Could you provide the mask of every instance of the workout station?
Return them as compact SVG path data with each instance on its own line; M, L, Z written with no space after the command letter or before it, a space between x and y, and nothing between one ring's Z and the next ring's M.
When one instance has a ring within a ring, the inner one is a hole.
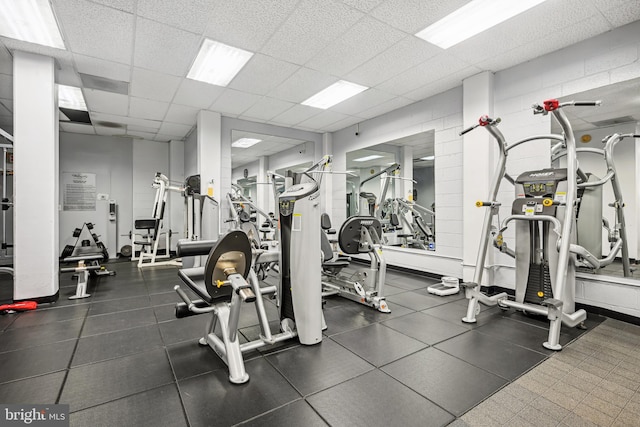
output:
M253 2L172 0L0 0L0 146L2 150L0 275L0 425L147 426L624 426L640 426L640 161L640 9L636 0L570 2L559 0L465 0L461 2L325 1Z

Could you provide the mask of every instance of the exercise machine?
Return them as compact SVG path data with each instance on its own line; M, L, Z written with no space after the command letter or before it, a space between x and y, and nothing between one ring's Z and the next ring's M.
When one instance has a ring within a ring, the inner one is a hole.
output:
M350 255L358 255L367 254L370 258L370 265L368 269L359 269L350 274L343 273L343 269L349 266L350 262L336 256L326 233L321 233L323 258L322 263L322 274L323 296L334 295L336 294L376 309L381 312L390 313L384 294L386 270L386 262L384 257L380 238L382 227L378 219L371 216L356 216L347 219L343 224L338 234L338 242L343 254ZM323 227L326 231L331 228L328 216L324 213L321 222Z
M383 202L386 200L386 196L389 187L390 179L384 179L381 190L380 198L378 199L374 193L363 191L363 186L368 182L383 175L387 177L394 175L400 170L400 164L395 163L381 170L360 182L358 193L359 197L359 206L358 211L360 216L373 216L380 219L381 215L377 201Z
M245 369L243 353L268 345L297 337L302 345L313 345L321 342L324 323L321 298L320 265L314 261L320 258L320 226L319 185L310 175L304 173L294 175L294 184L279 196L279 216L281 227L281 252L254 249L246 233L239 230L232 230L215 241L187 241L178 243L178 254L183 257L209 253L205 266L179 270L179 278L201 299L191 300L179 285L174 288L184 302L176 305L176 316L180 318L194 314L209 313L211 317L207 324L204 337L199 340L200 345L209 345L228 366L230 382L240 384L247 382L250 378ZM241 308L247 304L252 304L256 310L261 330L260 338L240 345L238 322ZM256 262L257 254L263 262L274 262L274 256L279 258L280 268L280 285L261 287L255 272L251 267ZM262 296L275 295L279 311L280 333L271 332Z
M497 305L504 309L511 307L529 313L544 316L549 320L549 332L544 347L553 350L560 350L559 338L562 323L572 327L582 325L587 316L584 310L575 310L575 253L587 250L576 244L576 212L578 200L578 168L574 135L563 109L570 106L596 106L601 102L563 102L553 99L533 107L535 114L552 114L561 126L564 135L541 135L529 137L507 145L504 136L497 127L501 120L482 116L477 124L462 131L461 136L479 126L484 127L498 143L499 157L487 201L477 201L476 206L488 208L485 214L473 280L462 284L468 303L466 316L461 321L475 324L480 303L490 306ZM480 289L489 242L492 234L491 228L494 216L498 216L500 204L496 199L503 178L514 184L516 197L511 208L511 214L502 221L492 241L496 248L515 259L515 297L510 298L506 291L492 296L485 295ZM566 168L551 168L524 172L514 179L506 173L506 161L510 150L527 142L537 140L561 141L566 151ZM515 222L515 250L506 245L503 234L511 222Z
M82 227L73 229L73 237L76 238L74 245L66 245L63 250L60 259L61 262L67 265L60 268L60 273L74 273L77 279L76 293L68 299L79 299L86 298L90 296L87 292L88 281L90 275L99 276L111 276L116 274L115 271L110 271L99 261L106 261L110 258L107 249L96 233L91 233L94 227L92 223L83 223ZM83 238L83 234L90 235L90 238Z
M244 195L243 188L237 184L232 184L232 192L227 194L227 199L230 209L230 217L226 222L231 224L231 229L244 231L257 248L261 247L261 241L260 232L266 228L262 225L260 229L256 223L258 219L258 215L262 216L269 229L274 230L276 227L275 222L270 215L261 209L251 200Z

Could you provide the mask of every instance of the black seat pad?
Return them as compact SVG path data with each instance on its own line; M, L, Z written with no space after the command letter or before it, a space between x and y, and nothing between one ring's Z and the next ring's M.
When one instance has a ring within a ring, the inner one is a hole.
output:
M345 260L337 260L335 261L326 261L322 263L322 266L328 268L344 268L349 266L350 262Z
M194 268L182 269L177 272L182 281L192 290L203 300L209 304L211 304L213 300L209 294L206 289L204 277L204 267L196 267Z

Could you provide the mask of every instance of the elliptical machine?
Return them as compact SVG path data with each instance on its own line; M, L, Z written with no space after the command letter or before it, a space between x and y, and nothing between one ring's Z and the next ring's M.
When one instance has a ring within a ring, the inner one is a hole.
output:
M550 321L548 339L542 346L552 350L560 350L559 338L562 323L572 327L582 324L586 317L585 310L575 310L575 253L588 251L575 243L576 213L578 200L576 147L572 128L562 108L569 106L597 106L600 102L561 102L554 99L545 101L542 106L534 105L534 114L547 114L551 112L562 128L564 135L540 135L523 139L507 146L504 136L497 128L500 119L494 120L486 116L481 117L478 124L464 130L461 136L481 125L497 140L500 156L487 201L477 201L476 206L489 208L485 215L473 281L461 284L469 301L466 315L461 321L475 324L480 303L490 306L498 305L505 309L511 307L530 313L546 316ZM493 217L497 215L500 205L496 200L500 184L503 178L514 184L516 193L510 215L499 224L499 231L493 240L494 246L516 260L515 298L511 300L505 292L490 297L480 291ZM553 168L525 172L514 179L506 173L506 160L510 150L524 143L536 140L554 140L561 141L566 150L567 168ZM507 247L502 234L511 222L516 222L516 250Z

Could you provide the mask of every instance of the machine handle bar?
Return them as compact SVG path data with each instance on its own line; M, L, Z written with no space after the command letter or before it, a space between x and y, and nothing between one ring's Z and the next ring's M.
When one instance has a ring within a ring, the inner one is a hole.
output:
M486 125L493 126L498 124L501 122L501 118L493 119L486 115L484 115L479 118L478 123L479 124L474 125L463 130L459 135L461 136L480 126L488 126Z
M543 114L545 115L552 111L568 106L601 106L601 100L595 101L573 101L561 102L557 99L549 99L544 101L543 100L543 105L535 104L532 106L534 114Z

